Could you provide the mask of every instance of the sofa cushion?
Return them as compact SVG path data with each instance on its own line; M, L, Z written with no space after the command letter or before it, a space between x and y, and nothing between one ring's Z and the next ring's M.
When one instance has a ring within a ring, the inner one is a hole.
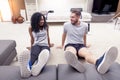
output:
M14 40L0 40L0 65L4 64L4 63L9 56L10 56L13 51L14 49L15 51L16 43ZM15 52L15 54L18 54L16 52ZM14 55L14 56L15 58L16 55ZM11 63L6 63L9 64ZM14 59L14 58L13 57L13 59ZM11 58L11 60L12 60L12 59Z
M84 75L86 79L87 80L102 80L101 74L98 73L96 69L95 65L87 63L85 63L84 66L86 70L84 74Z
M66 12L62 13L64 12L59 13L61 12L56 12L49 14L48 13L47 22L63 22L70 21L70 16L71 12L67 12L69 11ZM90 13L86 12L81 12L81 16L82 15L80 19L81 21L90 22L91 22L92 17Z
M120 80L120 64L116 63L114 63L110 68L109 70L106 74L102 75L103 80Z
M57 70L55 65L48 65L50 66L45 66L45 67L42 71L39 76L34 77L32 76L27 79L20 79L23 80L57 80Z
M56 75L57 77L56 73L57 75L56 70L56 66L54 65L49 65L45 66L46 67L42 70L41 74L36 77L34 77L32 76L26 79L21 78L20 72L20 68L17 66L0 66L0 80L57 80Z
M15 66L0 66L0 80L20 80L21 76L20 78L20 72L19 67Z
M80 73L78 72L73 68L67 64L59 64L58 67L58 80L85 80L85 77L83 73Z
M14 49L6 59L2 65L9 65L13 60L17 54L16 49Z
M86 63L82 64L85 66L86 70L84 73L80 73L78 72L69 65L67 64L62 64L58 65L58 80L119 80L120 78L119 73L120 75L120 64L116 63L112 64L110 68L107 73L103 74L99 74L96 70L95 66L91 64Z

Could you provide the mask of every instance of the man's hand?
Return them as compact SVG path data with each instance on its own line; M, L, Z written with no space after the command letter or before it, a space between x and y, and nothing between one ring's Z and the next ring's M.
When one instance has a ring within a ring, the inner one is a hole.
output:
M91 46L91 44L87 44L86 47L86 48L90 48Z
M50 47L53 47L55 45L52 43L51 42Z

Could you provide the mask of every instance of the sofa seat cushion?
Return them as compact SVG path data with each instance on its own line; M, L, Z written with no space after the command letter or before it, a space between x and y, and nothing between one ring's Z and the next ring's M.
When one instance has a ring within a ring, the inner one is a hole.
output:
M72 13L68 12L66 12L62 13L64 12L58 13L60 12L54 12L56 13L52 13L48 14L47 21L48 22L65 22L70 21L70 14ZM90 22L91 22L92 18L91 14L87 12L81 12L81 16L82 15L80 19L81 21Z
M40 74L41 75L39 75L36 77L30 76L32 77L26 78L22 78L21 79L20 70L19 66L0 66L0 80L57 80L56 75L57 77L56 73L57 75L56 70L56 66L54 65L49 65L45 66L45 67Z
M116 63L112 64L110 68L107 73L103 74L98 73L96 70L95 66L91 64L86 63L82 64L84 65L86 69L87 70L83 73L78 72L69 65L67 64L62 64L58 65L58 80L119 80L120 78L119 73L120 75L120 64Z
M33 77L35 76L32 76L27 79L20 79L23 80L57 80L57 70L55 65L48 65L50 66L45 66L45 67L42 71L39 76Z
M20 78L20 70L18 66L0 66L0 80L20 80L21 76Z

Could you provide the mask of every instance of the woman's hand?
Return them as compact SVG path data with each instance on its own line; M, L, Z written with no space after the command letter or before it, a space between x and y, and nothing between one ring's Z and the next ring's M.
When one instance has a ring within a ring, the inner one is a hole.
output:
M25 47L29 50L31 50L31 47Z
M62 46L58 46L55 48L61 49L64 47Z

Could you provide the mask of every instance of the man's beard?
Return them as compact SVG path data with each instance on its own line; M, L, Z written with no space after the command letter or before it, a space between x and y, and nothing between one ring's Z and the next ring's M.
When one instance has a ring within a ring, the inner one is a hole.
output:
M77 22L78 24L78 20L77 20L73 23L72 24L72 25L76 25Z

